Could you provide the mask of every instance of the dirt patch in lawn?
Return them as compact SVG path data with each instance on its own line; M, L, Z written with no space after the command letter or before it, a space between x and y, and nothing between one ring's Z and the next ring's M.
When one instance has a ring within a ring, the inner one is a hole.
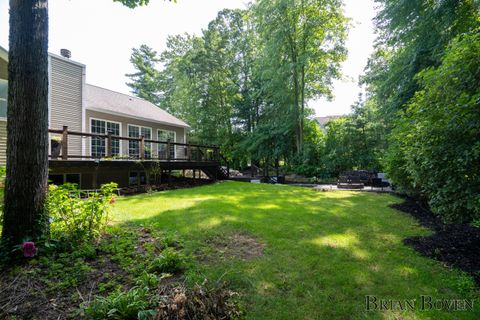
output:
M236 233L226 236L218 236L207 239L206 242L208 246L207 250L199 254L201 260L205 262L211 262L225 259L235 259L250 260L258 257L263 256L265 246L254 237L245 233Z
M457 268L472 275L477 285L480 286L480 228L465 224L445 224L429 210L410 198L406 198L404 202L400 204L394 204L389 207L393 208L409 214L416 218L420 224L434 231L434 234L425 237L419 236L404 239L404 243L414 248L423 255L427 256L439 261L445 262L446 264Z

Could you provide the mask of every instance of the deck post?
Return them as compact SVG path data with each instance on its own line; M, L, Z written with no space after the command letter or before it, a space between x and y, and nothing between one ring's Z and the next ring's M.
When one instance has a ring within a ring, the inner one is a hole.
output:
M187 146L187 160L190 161L191 159L191 147L189 143Z
M62 138L62 142L61 146L62 150L62 160L68 160L68 126L63 126Z
M140 155L139 155L142 160L145 158L145 141L144 136L141 136L140 139L140 146L139 151Z
M170 161L171 159L171 152L170 154L171 146L171 140L169 137L167 140L167 160Z
M112 135L111 131L108 131L107 136L107 143L106 147L107 151L107 157L110 158L113 156L112 147Z

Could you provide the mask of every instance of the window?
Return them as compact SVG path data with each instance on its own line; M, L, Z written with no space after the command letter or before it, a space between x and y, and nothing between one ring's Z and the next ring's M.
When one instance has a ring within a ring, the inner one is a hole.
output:
M138 185L138 172L130 172L129 175L129 185Z
M138 172L134 171L129 173L129 185L144 185L147 183L146 174L145 172Z
M119 136L121 135L120 130L120 125L119 123L111 122L107 122L107 130L106 135L110 132L112 136ZM111 145L112 151L112 156L116 156L120 155L120 140L118 139L112 138L112 147Z
M128 136L131 138L139 138L142 136L148 140L152 140L152 129L147 127L138 126L128 124ZM140 150L140 141L129 141L129 156L135 158L139 158ZM145 142L144 149L144 158L151 158L152 152L152 143L148 142Z
M150 128L142 127L141 130L141 136L142 136L147 140L151 140L152 138L152 129ZM151 158L152 152L152 144L149 142L145 142L145 149L144 151L145 155L144 155L146 159L147 159Z
M120 123L103 120L95 119L91 119L91 133L95 133L104 135L110 133L114 136L120 136ZM92 137L91 155L96 158L100 158L106 156L106 143L105 138L96 137ZM120 155L120 139L112 139L112 156L116 156Z
M64 182L64 175L62 174L50 174L48 179L50 184L51 183L57 185L62 185Z
M72 183L77 184L79 187L81 183L81 174L75 173L68 173L66 174L50 174L48 180L52 183L56 185L61 185L65 183Z
M0 118L6 118L7 116L7 108L8 90L8 81L1 79L0 80Z
M174 131L159 129L157 133L157 137L159 141L163 141L165 142L169 140L169 138L171 142L176 142L176 134ZM162 143L158 144L158 155L159 159L167 159L167 145L165 144L160 144ZM175 158L175 145L171 145L169 150L170 154L170 158L173 159Z

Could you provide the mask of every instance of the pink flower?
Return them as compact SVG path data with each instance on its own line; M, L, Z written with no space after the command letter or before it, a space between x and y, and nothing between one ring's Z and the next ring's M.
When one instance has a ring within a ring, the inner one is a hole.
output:
M116 197L113 196L110 200L110 202L109 203L113 205L114 204L116 203Z
M37 249L34 242L24 242L22 246L22 249L24 257L34 257L37 253Z

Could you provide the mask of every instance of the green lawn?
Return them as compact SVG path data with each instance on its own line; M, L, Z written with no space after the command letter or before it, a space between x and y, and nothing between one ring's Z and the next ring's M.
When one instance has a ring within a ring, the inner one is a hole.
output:
M187 278L200 279L207 276L211 281L219 279L226 280L231 287L240 292L249 319L480 319L479 306L473 312L408 311L365 312L365 295L373 295L385 299L420 299L420 295L429 295L435 298L478 298L478 292L472 289L472 280L458 271L447 268L440 263L421 256L401 242L403 238L416 235L426 235L430 232L420 226L410 217L387 207L391 203L400 202L398 198L384 194L345 192L318 192L308 189L288 186L224 182L215 185L122 198L117 203L113 217L116 223L133 223L171 232L177 232L184 239L186 252L192 254L210 251L207 239L217 236L222 237L239 232L252 235L265 245L264 256L252 260L224 259L207 262L197 262L187 274Z

